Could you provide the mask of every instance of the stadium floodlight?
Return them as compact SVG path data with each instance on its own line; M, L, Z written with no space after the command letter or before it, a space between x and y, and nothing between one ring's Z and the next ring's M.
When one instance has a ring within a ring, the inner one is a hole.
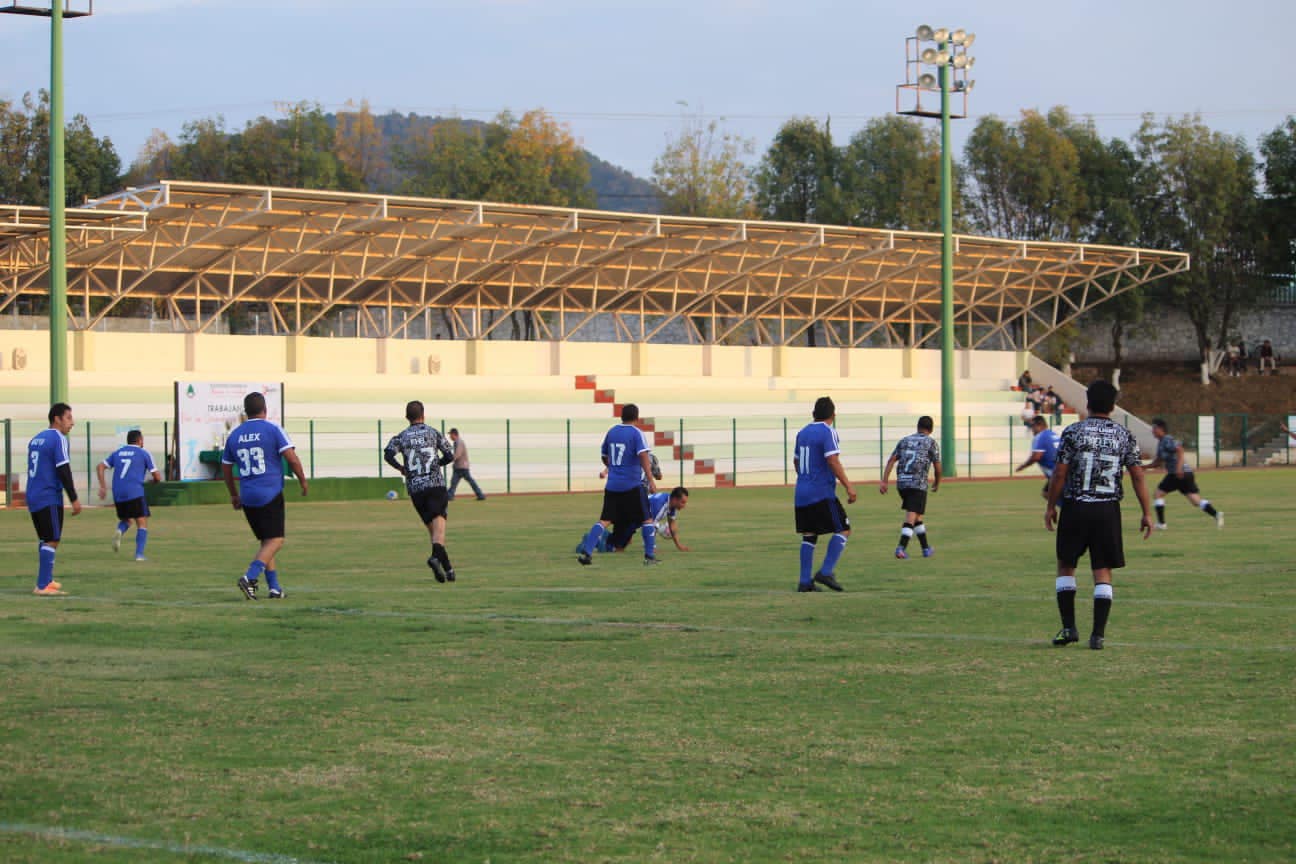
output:
M941 121L940 203L942 236L940 313L941 387L941 436L942 464L953 474L955 466L954 367L953 262L954 254L952 192L953 188L950 122L953 116L967 117L967 96L974 83L966 75L976 60L966 53L976 36L963 29L934 28L924 24L915 29L915 36L906 40L906 83L897 87L897 113L937 118ZM933 90L940 92L940 113L923 106L923 92ZM901 110L900 97L905 91L914 95L913 107ZM957 93L962 101L962 113L952 112L951 93ZM921 70L923 66L935 66L937 74ZM923 42L935 42L934 46L922 47Z

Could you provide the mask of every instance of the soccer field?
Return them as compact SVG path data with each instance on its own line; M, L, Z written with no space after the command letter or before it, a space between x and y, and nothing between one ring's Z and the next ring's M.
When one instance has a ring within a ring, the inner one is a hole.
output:
M688 555L661 541L659 567L641 567L640 545L579 568L571 551L599 511L598 495L465 498L452 505L448 547L460 581L439 586L426 566L427 537L407 501L303 504L289 494L288 541L279 563L287 600L246 602L234 585L255 548L241 515L221 506L155 510L146 564L111 552L111 509L69 516L56 572L69 597L34 598L35 541L26 512L0 512L4 586L0 593L0 860L7 862L588 862L592 861L1273 862L1296 860L1296 583L1292 579L1296 473L1275 470L1203 473L1201 487L1228 516L1224 531L1177 496L1168 502L1169 530L1136 540L1137 504L1127 495L1127 569L1118 572L1106 651L1049 645L1057 628L1052 537L1042 526L1041 481L949 483L928 501L934 559L891 558L901 520L897 497L863 485L839 576L847 593L797 594L791 489L696 490L681 521ZM1092 620L1088 577L1082 569L1078 611L1082 638Z

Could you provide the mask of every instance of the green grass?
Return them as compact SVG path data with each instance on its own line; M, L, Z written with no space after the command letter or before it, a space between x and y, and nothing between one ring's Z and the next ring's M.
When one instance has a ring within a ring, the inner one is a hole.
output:
M100 509L69 520L57 571L71 597L32 598L35 549L26 513L0 513L0 858L7 862L247 861L252 862L547 861L1278 862L1296 859L1296 747L1292 473L1205 473L1201 485L1230 517L1223 532L1177 497L1169 503L1171 530L1142 543L1127 533L1129 568L1118 574L1107 651L1054 647L1052 536L1043 531L1039 481L951 484L931 498L928 522L938 557L900 562L890 557L900 520L897 499L864 486L840 574L847 594L798 595L790 490L696 491L682 523L693 553L662 552L663 565L648 571L636 555L602 556L580 569L569 552L598 511L597 495L533 496L454 504L449 547L461 581L438 586L425 566L426 536L406 502L292 504L281 567L288 600L245 602L233 585L253 549L243 518L222 506L157 510L146 565L109 551L113 514ZM1079 623L1086 634L1091 610L1083 580Z

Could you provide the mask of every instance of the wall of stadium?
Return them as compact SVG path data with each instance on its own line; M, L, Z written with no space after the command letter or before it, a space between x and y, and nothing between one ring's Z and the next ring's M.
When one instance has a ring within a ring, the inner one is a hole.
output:
M1164 307L1149 308L1142 323L1127 328L1123 341L1123 354L1127 362L1160 361L1194 363L1198 360L1196 331L1187 316L1180 309ZM1256 307L1240 311L1232 331L1245 341L1249 351L1253 353L1263 339L1269 338L1281 356L1296 356L1296 307ZM1079 363L1111 363L1114 357L1111 341L1110 324L1094 316L1088 316L1080 322L1080 341L1074 350Z
M885 384L906 379L939 380L939 352L934 350L682 345L629 343L404 340L190 334L153 334L80 331L67 334L71 382L94 386L165 387L178 378L243 375L289 380L304 375L313 385L336 380L340 386L399 386L415 379L467 380L503 376L647 375L676 377L840 379L856 387L869 380ZM0 330L0 387L44 388L49 380L49 346L46 331ZM1027 356L1008 351L961 352L957 366L959 378L1011 383Z

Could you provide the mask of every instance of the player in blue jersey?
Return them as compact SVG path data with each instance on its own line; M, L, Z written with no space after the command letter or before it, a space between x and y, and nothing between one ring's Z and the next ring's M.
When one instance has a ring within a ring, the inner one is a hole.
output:
M118 522L112 542L113 551L118 552L123 537L133 521L136 526L135 560L143 562L148 533L148 521L150 513L144 490L145 481L151 477L154 483L161 483L161 474L156 468L150 453L143 448L143 436L141 430L131 430L127 435L127 444L113 452L97 466L99 500L105 499L107 492L106 471L112 471L111 485Z
M836 485L839 480L848 495L848 503L856 503L857 495L840 460L840 444L835 428L835 406L831 398L824 396L816 400L812 413L813 422L804 427L797 433L793 458L796 480L794 500L796 531L801 535L798 592L817 592L821 584L835 591L845 590L835 577L835 570L850 533L850 522L836 494ZM832 534L823 562L818 571L813 571L814 551L819 535Z
M896 484L905 518L894 555L899 559L907 559L907 544L912 537L918 536L924 559L934 555L934 549L930 544L923 518L927 499L929 467L932 472L930 491L934 494L938 491L942 476L939 445L932 436L934 422L930 416L923 416L918 420L916 432L905 437L898 442L886 464L879 488L880 494L887 494L888 482L892 468L898 465Z
M1218 529L1224 526L1224 515L1207 500L1202 498L1192 468L1187 462L1182 445L1168 433L1168 426L1165 420L1158 418L1153 421L1153 433L1158 442L1154 461L1145 467L1152 469L1164 467L1166 475L1158 485L1154 504L1156 515L1156 530L1166 530L1168 526L1165 517L1165 495L1177 491L1181 493L1205 514L1215 519Z
M1057 460L1057 450L1060 439L1056 431L1050 429L1046 418L1041 415L1033 418L1030 425L1033 435L1030 457L1015 469L1019 472L1025 470L1032 465L1038 465L1046 479L1041 496L1047 498L1048 490L1048 483L1052 476Z
M635 425L639 417L639 408L632 403L622 406L621 423L609 429L601 445L601 458L608 471L601 514L577 549L577 561L583 565L591 565L593 553L612 524L636 524L640 526L644 544L644 565L655 565L655 524L649 511L648 497L657 490L651 471L651 452L642 431Z
M248 419L230 432L222 453L222 473L234 510L242 509L254 535L260 543L260 550L236 584L248 600L256 600L260 574L265 574L270 599L282 599L285 595L278 579L276 556L284 544L285 530L284 475L281 460L286 461L298 480L303 497L308 494L308 482L294 447L282 428L266 419L267 410L264 394L254 391L244 398L244 412ZM234 468L239 470L238 487L235 487Z
M65 492L71 504L73 517L80 514L82 507L77 496L71 470L67 436L74 424L72 408L64 402L54 403L48 413L49 427L32 438L28 446L26 495L27 505L39 540L37 581L34 593L43 596L56 596L64 593L61 584L53 579L57 547L60 543L64 517L63 496Z

